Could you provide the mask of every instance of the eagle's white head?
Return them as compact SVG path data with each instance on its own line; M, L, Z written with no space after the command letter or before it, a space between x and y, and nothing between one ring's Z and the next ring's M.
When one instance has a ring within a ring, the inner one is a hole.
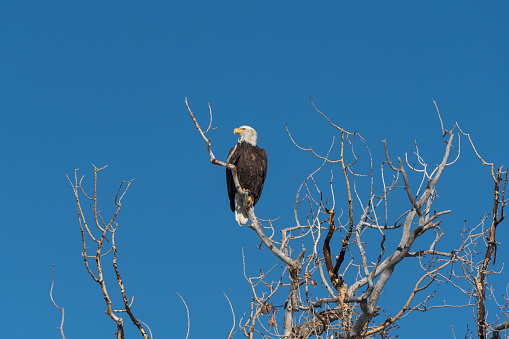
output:
M257 144L257 134L256 130L249 126L244 125L234 130L234 134L238 134L240 135L239 142L245 141L246 142L254 146L258 145Z

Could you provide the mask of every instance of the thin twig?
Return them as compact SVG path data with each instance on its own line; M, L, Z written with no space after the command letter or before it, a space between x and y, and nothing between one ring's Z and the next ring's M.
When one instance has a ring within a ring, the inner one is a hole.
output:
M233 318L233 323L231 331L229 332L228 339L230 339L232 338L232 334L234 330L236 322L235 319L235 314L233 308L233 307L230 300L226 294L226 293L223 292L223 293L227 299L229 303L231 310Z
M437 105L435 101L436 100L432 100L436 108L438 116L440 120L442 132L442 137L444 137L446 133L446 131L444 129L442 119Z
M63 306L62 308L57 305L53 298L52 291L53 291L54 283L55 266L53 263L53 270L52 283L50 291L50 298L55 307L60 310L62 314L61 323L60 327L57 328L60 330L62 339L65 339L64 331L63 328L64 324L65 312Z
M186 339L188 339L189 334L190 330L190 319L189 310L187 305L185 301L181 295L177 292L175 291L176 294L180 297L184 304L186 308L188 324L187 330Z

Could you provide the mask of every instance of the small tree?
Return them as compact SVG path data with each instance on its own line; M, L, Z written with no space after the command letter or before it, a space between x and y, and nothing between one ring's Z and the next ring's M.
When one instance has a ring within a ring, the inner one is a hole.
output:
M82 186L83 176L78 180L77 169L74 174L74 184L67 175L67 177L73 189L77 205L78 215L82 241L82 255L85 267L92 280L99 284L106 306L106 313L117 325L116 339L124 339L124 325L123 318L118 315L122 313L127 313L131 321L139 330L144 339L149 338L145 329L141 322L134 315L131 308L134 297L127 298L125 290L125 286L121 278L117 263L117 249L115 241L115 236L118 226L115 220L120 212L122 200L128 189L133 179L129 181L122 181L115 195L114 202L116 208L114 213L110 219L104 219L98 206L97 184L98 173L106 167L98 168L94 166L94 190L93 195L88 195ZM122 297L123 309L114 309L113 304L108 291L107 284L103 272L105 270L103 259L108 256L112 259L112 265ZM80 196L85 197L91 204L93 219L92 225L88 222L80 200ZM93 250L86 245L90 240L94 245ZM61 331L62 337L65 339L62 329ZM60 330L63 326L63 317L62 324Z

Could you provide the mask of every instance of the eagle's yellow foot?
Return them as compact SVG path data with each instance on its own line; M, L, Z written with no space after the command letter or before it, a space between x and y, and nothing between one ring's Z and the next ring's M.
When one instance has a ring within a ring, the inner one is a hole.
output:
M247 205L250 206L254 204L254 202L252 196L248 195L247 201ZM244 189L243 187L243 190L247 193L249 193L249 190L248 189Z
M248 196L248 206L252 206L254 203L254 202L251 196Z

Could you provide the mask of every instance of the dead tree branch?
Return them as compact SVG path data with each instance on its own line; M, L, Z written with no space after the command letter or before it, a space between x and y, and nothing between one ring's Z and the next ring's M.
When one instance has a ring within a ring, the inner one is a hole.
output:
M87 195L82 185L83 177L78 181L77 168L74 174L74 184L67 175L67 177L73 189L78 211L78 217L82 240L82 254L86 270L94 281L99 284L106 304L106 314L117 324L116 339L124 339L124 323L122 318L116 315L116 313L127 312L134 325L138 328L144 339L148 339L148 336L144 328L134 316L131 310L132 302L126 297L124 284L121 278L117 265L117 250L115 242L115 236L118 225L115 221L122 206L122 200L133 180L121 182L114 199L115 207L115 211L109 221L105 222L98 207L98 173L106 167L98 168L94 166L94 192L93 196ZM124 309L118 310L113 308L106 281L104 277L103 258L113 251L113 258L112 265L114 269L123 300ZM94 236L85 216L80 199L80 191L88 200L92 201L92 211L94 218L95 225L99 231L99 235ZM88 253L89 249L87 245L87 235L97 246L93 255ZM93 258L95 262L95 267L93 272L89 260ZM110 242L110 248L103 252L103 247Z
M57 309L61 311L62 315L60 327L57 328L60 330L60 331L62 339L65 339L65 336L63 328L65 316L65 312L63 307L59 307L54 300L53 297L52 293L54 285L54 280L55 266L53 263L53 269L52 282L50 292L50 298L53 304Z
M186 302L185 301L181 295L177 292L175 292L181 299L184 304L186 308L187 318L187 328L186 339L188 339L189 334L190 330L190 320L189 309Z

